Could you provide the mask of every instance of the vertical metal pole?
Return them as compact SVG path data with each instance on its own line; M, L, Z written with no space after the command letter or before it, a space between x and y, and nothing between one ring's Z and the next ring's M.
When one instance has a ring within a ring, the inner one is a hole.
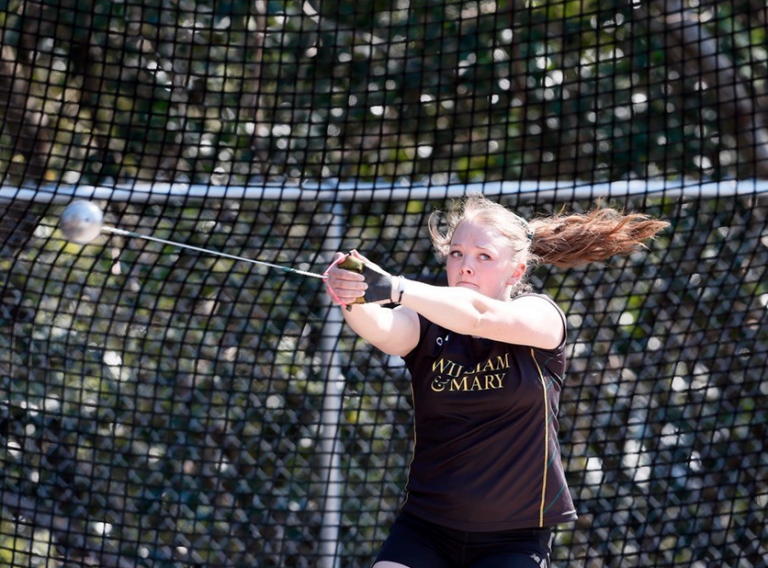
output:
M341 472L340 453L341 448L338 436L342 410L342 395L345 381L337 348L343 325L343 319L340 309L332 304L329 297L325 296L325 316L320 345L323 367L326 371L323 407L320 423L320 471L324 478L325 486L322 521L320 536L320 557L319 568L336 568L340 565L337 553L340 528L343 481ZM332 217L323 247L330 263L332 253L340 250L345 227L344 210L342 204L333 204L331 211Z

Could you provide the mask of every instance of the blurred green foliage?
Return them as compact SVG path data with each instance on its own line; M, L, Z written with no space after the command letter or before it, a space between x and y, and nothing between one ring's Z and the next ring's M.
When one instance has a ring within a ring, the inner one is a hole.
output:
M408 179L421 182L572 179L592 181L655 177L717 180L756 175L732 108L733 97L721 87L741 80L746 88L737 113L755 112L765 92L768 57L764 9L752 1L682 5L703 36L715 41L730 74L713 82L700 67L706 56L693 45L677 45L659 5L610 2L487 0L468 2L299 2L186 0L181 2L88 0L52 2L7 2L0 12L4 70L0 93L6 125L0 136L0 176L10 182L105 184L171 180L220 185L254 183L264 179Z

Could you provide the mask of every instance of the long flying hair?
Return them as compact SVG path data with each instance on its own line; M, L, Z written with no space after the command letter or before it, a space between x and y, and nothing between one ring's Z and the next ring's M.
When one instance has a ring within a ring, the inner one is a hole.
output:
M520 260L527 264L548 264L563 268L569 268L588 263L604 261L615 255L627 255L647 247L643 243L667 227L669 223L638 213L626 213L599 203L594 209L585 213L559 214L526 221L502 205L494 202L479 194L474 194L454 203L448 212L436 211L430 215L428 227L435 250L443 259L448 255L453 234L460 223L466 220L478 221L500 233L508 242L512 254L521 256Z

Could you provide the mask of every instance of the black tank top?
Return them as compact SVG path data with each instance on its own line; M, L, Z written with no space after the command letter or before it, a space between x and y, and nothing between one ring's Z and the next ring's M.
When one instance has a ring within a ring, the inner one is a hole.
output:
M431 522L463 531L490 531L551 526L577 518L562 466L559 443L557 414L565 367L565 340L556 350L546 350L453 334L419 316L421 328L420 343L404 359L411 374L414 405L414 446L403 510Z

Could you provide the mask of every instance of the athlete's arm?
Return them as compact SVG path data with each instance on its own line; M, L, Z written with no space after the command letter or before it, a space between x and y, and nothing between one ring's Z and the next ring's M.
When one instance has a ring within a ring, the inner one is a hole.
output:
M397 356L405 356L415 348L418 342L420 333L420 327L417 314L412 310L402 307L393 309L385 308L377 304L359 304L354 306L349 310L341 310L348 325L360 336L385 353Z
M563 319L556 306L543 297L525 295L506 301L489 298L473 290L459 287L441 287L407 280L401 304L416 311L433 323L459 334L475 336L512 344L523 345L546 349L554 349L563 342L565 331Z
M343 316L348 325L361 337L385 353L397 356L404 356L415 348L419 340L420 328L418 317L414 311L403 307L391 309L376 303L353 304L358 298L363 296L367 287L363 275L334 266L327 273L327 283L331 297L335 303L342 302L350 307L341 309ZM334 261L339 261L345 256L338 252Z
M343 312L346 321L356 333L386 353L401 356L410 352L418 342L420 329L417 314L438 325L459 334L480 337L502 342L553 350L563 342L565 331L563 319L556 306L541 296L523 296L506 301L494 299L475 291L461 287L436 286L409 280L405 284L400 308L393 310L374 304L358 304ZM362 275L341 269L333 269L329 274L329 284L337 294L338 299L349 304L365 293L366 285Z

